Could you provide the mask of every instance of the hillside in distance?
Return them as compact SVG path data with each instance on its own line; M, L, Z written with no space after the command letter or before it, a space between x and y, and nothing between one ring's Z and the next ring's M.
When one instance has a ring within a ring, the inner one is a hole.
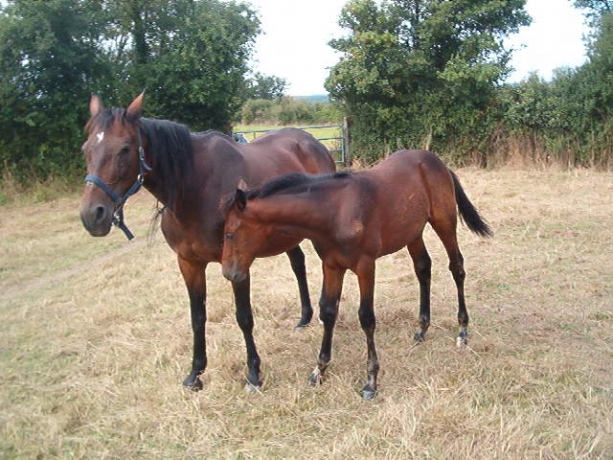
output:
M330 101L329 96L326 94L316 94L318 95L298 96L292 96L293 99L299 100L303 100L309 103L329 103Z

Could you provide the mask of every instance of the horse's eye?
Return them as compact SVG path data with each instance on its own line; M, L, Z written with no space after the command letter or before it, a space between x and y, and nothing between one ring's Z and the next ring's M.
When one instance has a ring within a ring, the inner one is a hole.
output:
M125 146L120 150L119 154L122 155L126 155L128 154L130 150L129 146Z
M226 241L227 240L230 241L234 239L234 234L230 233L225 233L224 237Z

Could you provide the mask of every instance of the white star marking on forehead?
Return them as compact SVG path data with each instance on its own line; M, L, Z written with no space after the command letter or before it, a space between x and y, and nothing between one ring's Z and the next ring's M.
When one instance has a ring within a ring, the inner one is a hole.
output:
M98 142L96 143L101 143L103 140L104 136L104 132L99 132L96 136L98 140Z

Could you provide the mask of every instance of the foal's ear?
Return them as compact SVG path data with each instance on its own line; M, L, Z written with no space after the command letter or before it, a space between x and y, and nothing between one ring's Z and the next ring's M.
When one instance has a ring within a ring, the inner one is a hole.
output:
M235 204L237 208L241 212L245 210L247 201L245 192L239 188L239 189L236 190L235 199Z
M144 91L136 97L128 107L126 111L126 116L130 119L136 120L140 118L142 114L142 110L143 100L145 92Z
M248 190L248 186L244 179L241 177L237 185L237 189L240 190L244 192Z
M98 95L94 94L92 94L89 104L90 117L94 117L104 109L104 106L102 100Z

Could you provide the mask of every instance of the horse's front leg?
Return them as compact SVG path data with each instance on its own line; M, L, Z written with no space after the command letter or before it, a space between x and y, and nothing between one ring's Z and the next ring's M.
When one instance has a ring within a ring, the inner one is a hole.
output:
M296 326L296 330L300 330L309 325L313 315L313 311L310 299L306 275L305 260L304 254L300 246L296 246L296 247L287 252L292 268L297 280L299 289L301 305L301 318Z
M251 392L258 390L262 385L260 373L260 358L257 352L253 336L253 331L254 323L250 301L250 277L249 273L243 281L232 283L236 306L236 319L244 337L247 354L247 362L248 372L246 389Z
M379 364L375 344L374 335L376 324L374 309L375 264L374 260L370 260L365 262L361 262L356 271L358 278L360 293L360 304L358 313L360 324L366 336L368 360L367 361L367 382L362 391L363 398L368 400L373 398L376 394L377 390L377 378L379 370Z
M316 385L321 383L325 371L331 359L331 353L333 332L338 314L339 303L342 290L344 275L347 270L340 268L334 268L323 263L323 283L322 292L319 305L320 307L320 320L322 321L324 330L322 339L322 343L316 367L309 377L309 384Z
M187 289L190 301L191 320L193 333L193 353L192 368L188 377L184 380L183 385L185 388L196 391L201 390L203 386L202 382L199 377L205 370L207 365L206 342L205 334L206 314L206 279L205 272L207 264L200 262L196 263L179 257L178 259L179 267L184 279Z

